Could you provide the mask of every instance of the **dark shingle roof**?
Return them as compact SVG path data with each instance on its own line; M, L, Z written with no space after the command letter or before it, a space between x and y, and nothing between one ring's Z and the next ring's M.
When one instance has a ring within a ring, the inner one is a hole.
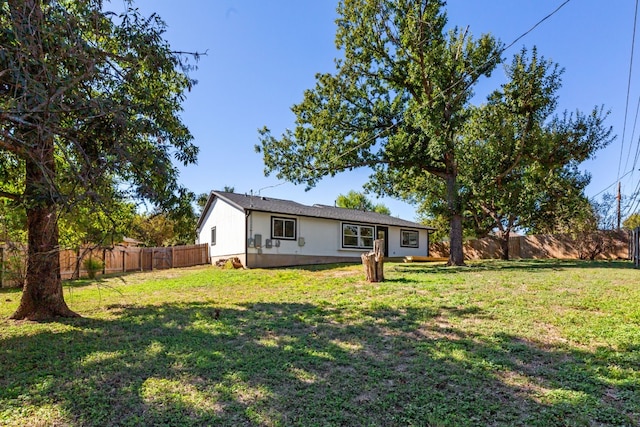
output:
M318 204L310 206L291 201L266 197L214 191L210 196L205 211L206 212L214 198L217 197L224 200L238 208L245 211L258 211L279 214L303 216L361 223L415 228L433 230L433 228L414 222L401 219L392 216L371 212L341 208ZM197 226L200 227L200 220Z

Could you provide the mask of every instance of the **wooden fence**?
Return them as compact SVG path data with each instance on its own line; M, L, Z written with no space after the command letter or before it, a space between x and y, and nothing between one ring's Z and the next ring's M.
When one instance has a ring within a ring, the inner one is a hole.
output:
M111 274L135 271L147 271L172 268L177 268L208 264L210 262L208 243L194 245L146 248L117 246L113 248L83 248L76 250L60 250L60 272L62 280L82 278L89 275L84 266L84 261L90 258L101 262L103 268L97 274ZM23 251L8 251L0 245L0 287L7 286L19 286L24 277L24 264L26 257Z
M640 267L640 226L631 232L629 246L629 258L633 261L636 268Z
M509 240L509 254L511 259L578 259L582 258L587 259L597 252L596 259L629 259L630 237L627 231L615 231L607 232L603 231L593 233L577 238L567 235L540 235L512 236ZM487 238L470 240L464 243L464 254L466 259L493 259L500 258L502 252L501 245L498 239L494 237L485 237ZM448 243L435 243L430 246L430 255L437 257L448 257L449 253ZM604 245L600 249L598 245ZM602 252L597 251L602 248Z

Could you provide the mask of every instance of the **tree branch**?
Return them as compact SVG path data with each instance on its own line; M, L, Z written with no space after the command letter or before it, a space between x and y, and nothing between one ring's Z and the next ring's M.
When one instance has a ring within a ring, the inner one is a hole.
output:
M0 198L5 198L13 200L21 200L22 196L21 194L18 194L7 192L0 190Z

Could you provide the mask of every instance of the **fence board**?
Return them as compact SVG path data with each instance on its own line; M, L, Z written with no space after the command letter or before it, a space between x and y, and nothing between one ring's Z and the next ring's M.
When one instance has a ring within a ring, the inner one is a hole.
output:
M581 241L568 235L529 235L525 236L511 236L509 242L509 254L511 259L543 259L547 258L566 259L578 259L581 255ZM470 240L464 243L464 253L466 259L483 259L500 258L502 250L499 241L494 236L481 239ZM629 255L631 235L624 231L610 232L608 234L612 240L612 245L603 253L598 255L596 259L631 259ZM448 243L435 243L430 246L430 255L438 257L448 257L449 252ZM605 236L607 232L603 232Z
M157 248L129 247L117 246L113 248L88 247L77 250L61 250L59 254L60 258L60 273L63 280L73 279L89 276L83 265L84 260L89 258L98 259L103 262L102 274L111 274L135 271L149 271L155 269L178 268L209 264L209 253L208 244L204 244ZM18 286L6 269L7 251L0 245L0 286ZM19 255L26 260L26 254L23 250Z

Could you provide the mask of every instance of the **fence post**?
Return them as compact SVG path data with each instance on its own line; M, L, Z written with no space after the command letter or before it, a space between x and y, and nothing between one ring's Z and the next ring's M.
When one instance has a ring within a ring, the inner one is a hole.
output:
M170 268L174 268L175 262L175 255L174 246L171 246L171 264Z
M631 239L630 248L632 253L630 258L633 260L633 264L636 268L640 267L640 227L636 227L631 234Z

